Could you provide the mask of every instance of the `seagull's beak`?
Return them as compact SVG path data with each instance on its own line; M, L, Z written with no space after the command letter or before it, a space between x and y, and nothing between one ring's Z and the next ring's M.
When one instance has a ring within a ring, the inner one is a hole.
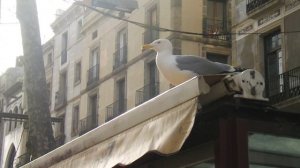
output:
M145 44L144 46L143 44L142 51L144 51L149 49L153 49L154 46L151 44Z

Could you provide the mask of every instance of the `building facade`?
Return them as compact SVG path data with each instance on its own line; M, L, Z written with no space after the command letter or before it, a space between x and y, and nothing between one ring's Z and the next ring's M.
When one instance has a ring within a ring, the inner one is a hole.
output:
M1 136L2 146L1 150L2 154L1 159L1 167L17 167L21 166L30 161L30 156L28 152L26 147L28 132L28 128L26 123L26 119L20 119L25 116L13 116L9 117L3 116L2 115L1 126L0 130L2 130ZM22 63L22 55L16 59L16 67L8 69L0 78L0 112L13 114L20 115L26 115L26 105L25 100L23 94L24 94L22 86L23 86L23 79L24 75ZM46 77L47 85L49 89L49 93L50 97L52 82L53 60L53 40L51 39L43 45L43 56L44 60ZM56 137L57 145L61 145L60 137ZM50 107L51 102L49 102Z
M214 61L231 63L231 36L225 33L231 30L231 2L215 0L191 0L187 1L175 0L138 0L138 8L129 13L120 12L106 9L96 8L106 13L106 14L96 12L88 8L74 4L51 24L55 34L53 38L43 45L43 53L47 83L50 99L49 106L52 117L63 118L63 122L53 123L54 135L58 146L70 141L126 112L172 87L158 71L155 64L155 53L151 51L142 51L141 47L145 44L159 38L168 38L173 44L175 54L183 54L198 55ZM4 137L5 148L2 152L2 164L4 168L10 165L22 165L30 160L30 156L26 152L26 135L22 136L24 127L20 127L21 131L17 135L18 139L14 141L8 138ZM147 28L126 22L121 19L126 19L145 24ZM178 31L157 31L157 27L172 29ZM183 32L199 33L196 35L191 35ZM113 18L109 15L117 16L120 20ZM14 144L14 148L10 148L8 144ZM18 107L22 101L20 96ZM7 126L12 122L6 122ZM13 136L12 132L7 135Z
M20 146L24 146L26 142L25 140L28 132L24 129L22 120L7 118L3 117L1 121L1 131L2 129L1 138L1 150L2 154L1 159L2 167L13 167L16 156L20 156L24 152L24 148ZM23 97L22 91L23 71L22 67L17 66L9 69L0 77L1 88L0 95L1 109L0 111L4 113L17 114L23 114L23 109L22 105Z
M300 34L300 25L297 21L300 14L300 5L299 1L291 0L236 0L232 2L233 11L232 14L232 31L234 34L232 44L232 58L233 64L248 68L253 68L258 70L265 76L266 87L265 96L270 99L270 105L279 109L295 113L299 113L300 105L300 59L299 55L300 50L298 46ZM299 140L278 134L249 132L249 153L252 152L261 157L250 156L249 161L251 165L283 167L290 166L292 167L300 164L291 160L299 160ZM275 149L276 147L281 146L275 150L270 150L271 148ZM263 153L268 154L263 157ZM281 163L276 162L279 159ZM280 130L279 126L277 129ZM288 159L283 159L285 157Z
M300 80L299 76L300 72L299 65L300 67L299 47L296 46L299 42L299 36L300 24L296 21L300 13L300 5L299 1L289 0L284 1L278 0L267 0L269 1L253 0L248 1L244 0L237 0L233 3L235 11L232 14L232 21L233 25L232 29L235 34L232 45L233 59L233 63L248 68L253 68L258 70L264 74L266 81L266 96L270 98L271 103L282 109L299 112L299 94Z
M219 35L230 30L230 2L210 1L212 0L182 2L177 0L155 1L143 0L138 2L138 8L131 13L126 13L98 8L100 10L121 18L147 24L149 28L141 27L91 10L77 5L72 6L51 25L55 33L54 39L53 70L51 110L54 117L64 117L64 124L57 126L55 134L65 134L65 143L110 120L130 109L169 89L170 85L158 71L155 64L155 53L151 51L141 52L142 44L149 43L158 38L167 38L171 40L174 46L174 53L183 54L199 55L217 61L229 63L231 61L230 36L226 35ZM203 35L189 35L184 33L158 31L152 27L159 27L198 33Z

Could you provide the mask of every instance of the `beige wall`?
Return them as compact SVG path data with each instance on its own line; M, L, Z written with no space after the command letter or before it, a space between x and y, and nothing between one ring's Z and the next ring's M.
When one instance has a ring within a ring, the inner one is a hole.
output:
M56 31L54 39L54 54L52 102L55 102L55 93L59 88L59 73L66 71L68 74L68 102L66 106L58 110L54 110L54 104L51 105L52 114L55 115L65 113L65 127L66 141L72 140L71 135L72 115L74 104L80 104L80 119L86 118L89 107L89 95L97 92L98 96L98 112L99 126L105 122L106 114L106 107L115 101L115 84L118 78L125 77L126 81L126 87L127 109L134 108L135 102L136 91L146 85L144 77L145 73L146 63L152 57L142 53L141 48L144 42L144 35L145 29L133 24L103 16L94 12L89 12L76 16L72 21L65 25L62 23L63 19L59 19L52 25ZM146 11L155 5L157 6L159 18L159 27L172 29L174 25L174 21L172 17L174 13L172 6L172 0L139 0L139 9L135 10L130 14L125 14L125 18L146 24ZM202 33L202 27L203 1L193 0L185 0L179 13L176 13L177 20L176 23L182 23L179 28L184 31L198 32ZM127 28L128 32L128 50L127 65L122 69L118 71L113 71L113 60L116 49L116 43L117 33L123 28ZM100 47L100 79L97 85L93 88L87 88L87 72L90 67L90 54L92 49ZM186 38L180 44L183 53L195 55L202 55L205 45L200 42L199 37L195 38ZM62 33L68 31L69 36L68 59L67 63L61 67L60 62L60 58ZM74 66L77 61L81 61L82 72L81 81L78 85L73 86L74 76ZM160 86L160 94L171 87L162 74L159 74ZM83 19L82 37L78 40L75 34L77 34L77 23L79 19ZM167 38L173 33L169 32L160 32L160 38ZM97 38L92 40L92 33L95 31L99 32ZM219 48L215 50L224 50L227 52L228 48ZM78 10L74 7L69 10ZM111 13L117 15L117 11ZM179 40L184 38L180 36ZM68 14L73 12L67 11Z

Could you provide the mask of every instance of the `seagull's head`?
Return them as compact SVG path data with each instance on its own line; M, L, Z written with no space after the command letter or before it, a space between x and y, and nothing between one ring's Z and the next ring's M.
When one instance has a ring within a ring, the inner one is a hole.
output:
M143 46L143 50L150 49L152 49L158 52L165 51L172 51L172 43L167 39L158 39L149 44L146 44Z

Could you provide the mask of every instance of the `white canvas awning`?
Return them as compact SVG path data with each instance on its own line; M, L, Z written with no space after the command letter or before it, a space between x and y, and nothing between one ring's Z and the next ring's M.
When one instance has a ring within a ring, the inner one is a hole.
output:
M186 139L189 135L194 123L194 119L198 108L198 97L201 93L198 78L194 78L160 95L141 105L130 110L118 117L108 122L70 142L29 163L22 167L42 167L77 168L87 167L92 168L94 167L109 168L119 164L123 165L127 165L135 161L147 153L153 151L163 154L171 154L179 151Z
M91 168L95 167L104 168L110 168L118 164L127 165L133 162L145 154L150 151L156 151L163 154L170 154L180 150L180 149L190 132L193 125L195 113L196 113L196 98L169 110L161 114L123 132L100 143L52 166L50 167L69 168L73 168L77 167L80 168L87 167Z

